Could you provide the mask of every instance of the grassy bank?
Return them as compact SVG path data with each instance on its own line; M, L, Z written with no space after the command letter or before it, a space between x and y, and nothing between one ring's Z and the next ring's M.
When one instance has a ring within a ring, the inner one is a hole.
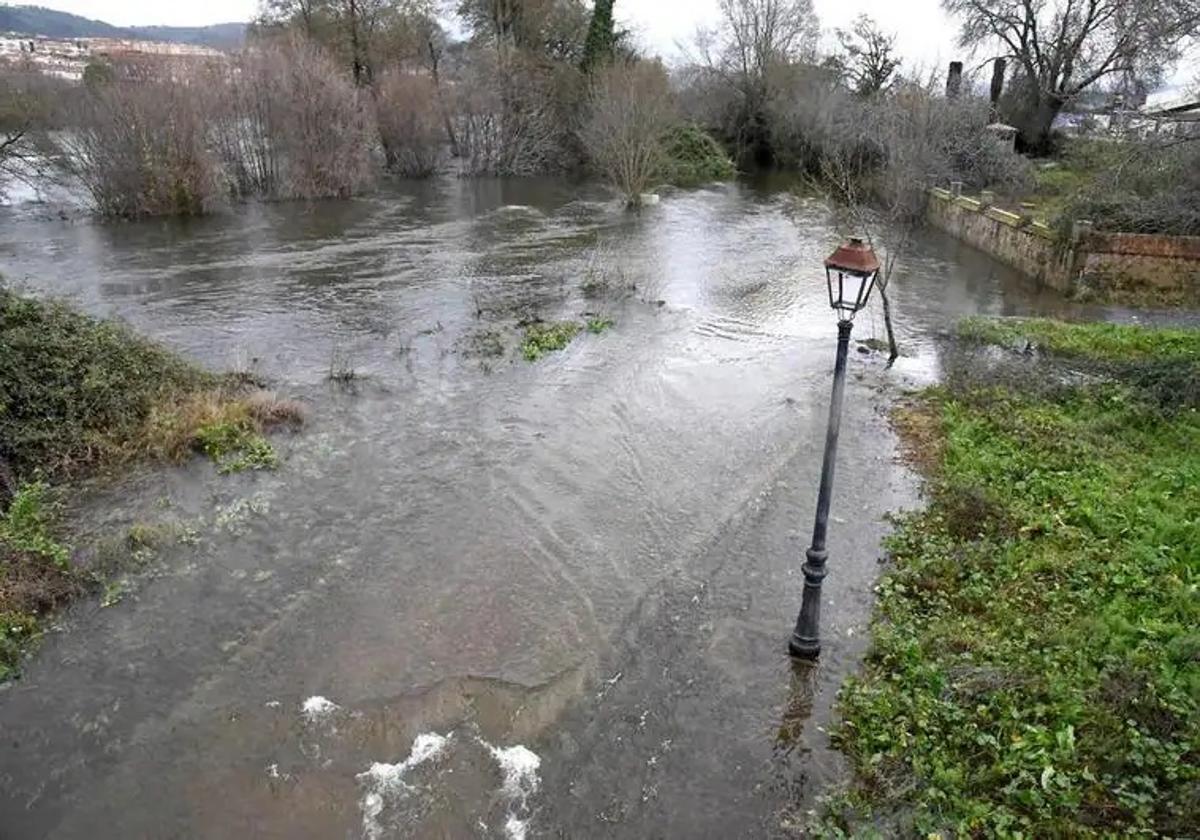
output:
M961 341L1021 345L1018 356L1064 357L1071 372L1058 375L1003 366L988 374L982 357L970 373L920 395L895 418L905 444L927 476L927 509L899 518L889 545L893 566L880 585L874 643L863 671L841 693L837 741L855 766L855 785L832 802L820 826L825 835L982 837L1195 836L1200 832L1200 401L1200 332L1047 322L966 322Z
M102 567L83 568L72 556L69 533L59 513L71 479L85 472L139 460L179 461L197 452L209 455L223 472L274 467L276 453L262 434L274 426L300 423L300 408L239 380L203 371L117 324L85 317L60 304L43 302L0 288L0 680L14 671L24 648L40 634L44 618L79 594L99 588L117 564L110 559Z

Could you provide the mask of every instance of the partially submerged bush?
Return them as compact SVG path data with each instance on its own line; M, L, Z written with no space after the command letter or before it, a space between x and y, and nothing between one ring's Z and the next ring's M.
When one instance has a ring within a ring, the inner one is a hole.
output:
M218 64L210 67L168 66L133 75L123 74L87 87L70 117L71 129L52 136L60 165L84 186L99 214L124 217L203 214L230 198L303 199L347 197L361 191L371 180L369 121L357 90L340 72L336 62L311 42L296 39L245 52L230 65Z
M154 409L177 394L216 388L217 378L185 362L155 344L134 335L120 325L83 316L56 302L43 302L0 288L0 405L0 458L8 461L19 475L39 469L54 473L113 457L138 437Z
M736 176L737 171L733 162L714 138L693 123L684 123L672 127L666 133L663 142L665 161L663 176L665 181L677 186L691 186L716 181L729 180Z
M283 199L310 199L330 197L348 197L362 191L371 181L369 122L358 91L342 73L335 59L311 42L295 38L243 53L231 73L215 72L209 76L210 83L226 94L214 110L214 140L234 192L237 196Z
M91 89L72 116L72 129L53 135L61 166L85 187L97 212L111 216L194 215L209 211L227 195L219 161L207 142L208 112L211 91L192 78L164 76L147 80L123 80Z
M163 348L132 333L120 325L80 315L61 303L36 301L0 287L0 413L0 460L9 463L17 476L28 476L39 470L53 476L98 463L140 456L180 460L194 449L196 430L211 423L236 421L251 424L256 430L301 422L300 406L267 394L247 395L242 388L187 363Z
M581 132L581 138L593 165L601 175L621 191L630 205L639 205L643 193L664 175L668 163L664 138L675 119L674 105L665 71L657 62L616 63L597 71L593 78L589 101L589 113Z
M425 75L395 71L384 76L375 89L375 114L387 167L391 171L407 177L423 177L434 174L442 163L445 134L442 124L437 88L432 79Z
M464 172L469 175L531 175L559 169L566 160L563 149L567 125L556 107L554 79L539 62L519 54L502 59L487 48L473 51L465 76L456 87L452 106L453 122Z

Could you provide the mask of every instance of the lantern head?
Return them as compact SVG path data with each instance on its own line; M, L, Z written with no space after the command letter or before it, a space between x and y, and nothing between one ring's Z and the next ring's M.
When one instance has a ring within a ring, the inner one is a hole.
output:
M839 247L825 262L831 307L837 312L839 321L851 321L856 313L866 307L878 275L880 264L873 250L860 238L851 238L848 243Z

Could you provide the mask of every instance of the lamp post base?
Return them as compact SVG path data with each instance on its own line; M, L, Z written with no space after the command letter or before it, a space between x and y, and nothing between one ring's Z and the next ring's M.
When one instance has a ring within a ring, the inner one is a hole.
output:
M819 639L803 638L797 634L793 633L789 643L789 653L792 657L812 662L814 662L819 659L821 651L821 644Z

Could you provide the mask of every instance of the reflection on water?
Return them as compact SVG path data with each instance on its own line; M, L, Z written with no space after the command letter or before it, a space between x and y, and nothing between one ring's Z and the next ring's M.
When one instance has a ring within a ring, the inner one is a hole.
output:
M824 736L836 687L862 654L885 512L916 503L914 478L897 463L883 408L895 390L939 375L936 336L963 314L1073 313L1074 308L948 238L922 237L892 287L904 357L891 373L874 354L854 356L830 542L822 667L796 674L785 654L820 465L835 328L824 297L822 260L839 237L824 206L759 183L676 193L638 214L626 213L594 187L561 181L442 181L418 183L354 202L250 206L203 220L104 225L0 207L0 265L8 278L127 322L214 367L242 358L311 408L305 432L279 441L285 462L277 473L217 478L207 464L142 472L92 494L80 522L96 529L169 515L196 524L202 540L167 553L157 574L117 607L80 606L0 702L0 821L6 837L261 836L506 836L523 826L531 837L757 836L781 833L842 768ZM577 317L599 311L616 325L534 365L518 359L518 321L529 317ZM598 270L620 274L627 296L584 299L579 284ZM340 710L314 731L298 710L312 696L329 697ZM326 382L336 347L361 377L352 391ZM537 785L505 794L505 764L530 767L537 756ZM378 762L395 783L373 800L362 778ZM422 734L448 738L434 759L412 760ZM500 345L499 359L467 351L485 332ZM865 312L855 337L881 337L882 321Z

